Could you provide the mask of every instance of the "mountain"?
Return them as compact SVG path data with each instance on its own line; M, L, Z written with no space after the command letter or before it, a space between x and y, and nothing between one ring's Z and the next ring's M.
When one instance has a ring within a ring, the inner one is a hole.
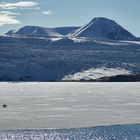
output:
M99 39L103 39L118 40L133 40L137 38L129 32L114 21L106 18L100 17L99 18L95 18L92 20L86 25L82 27L73 33L69 35L72 37L83 37Z
M25 26L21 28L18 30L11 30L4 35L19 37L44 37L48 38L59 37L57 38L64 37L68 37L72 38L83 37L95 39L102 40L130 40L128 41L138 40L139 42L139 38L137 38L132 34L114 21L103 17L98 17L100 18L95 18L89 22L89 23L82 27L76 27L78 26L70 27L62 27L48 28L36 26Z
M100 81L118 81L121 79L140 80L135 78L131 73L140 75L140 41L129 41L136 37L134 36L119 25L114 21L104 18L94 18L90 23L83 27L65 27L47 28L35 26L25 26L17 30L13 30L9 31L6 35L0 36L0 81L52 81L71 80L75 80L76 78L80 80L94 80L98 79ZM69 32L72 32L70 37L66 34ZM127 40L118 41L118 39L125 39ZM93 39L98 38L100 39Z
M16 31L12 30L11 30L4 35L15 36L19 36L20 38L20 36L24 37L22 36L29 37L60 37L64 36L60 34L53 28L47 28L36 26L25 26Z
M14 36L18 36L18 37L22 36L31 37L62 37L64 35L70 34L69 33L74 31L78 29L79 28L81 27L64 27L48 28L36 26L25 26L23 27L18 30L12 30L8 31L5 35Z

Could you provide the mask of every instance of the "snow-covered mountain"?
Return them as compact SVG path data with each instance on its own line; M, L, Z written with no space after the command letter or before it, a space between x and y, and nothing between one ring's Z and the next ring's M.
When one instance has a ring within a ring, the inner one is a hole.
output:
M139 40L135 36L118 24L114 21L106 18L100 17L99 18L95 18L89 22L89 23L82 27L76 27L78 26L72 27L62 27L48 28L36 26L25 26L21 28L18 30L11 30L4 35L19 37L47 37L51 38L56 37L68 37L73 38L82 37L95 39L102 40Z
M18 30L12 30L8 31L5 35L18 37L24 37L22 36L27 37L62 37L64 35L70 34L69 33L74 31L78 29L79 28L81 27L64 27L48 28L36 26L25 26L23 27Z
M0 81L50 81L55 80L55 81L70 78L70 80L73 80L73 77L82 76L78 79L86 79L83 77L94 79L96 72L97 79L104 77L109 77L119 75L126 75L127 72L132 72L132 74L140 74L140 42L135 40L135 36L134 36L114 21L104 18L94 18L90 23L83 27L78 29L78 27L65 27L47 28L35 26L26 26L18 30L13 30L9 31L6 35L0 36ZM70 31L72 33L67 35Z
M21 37L19 36L24 37L22 36L31 37L60 37L64 36L60 34L53 28L47 28L36 26L25 26L16 31L12 30L6 33L5 35L16 36L17 38L17 36Z
M106 18L100 17L99 18L95 18L92 20L87 24L74 32L75 33L69 34L69 36L74 37L83 37L99 39L103 39L120 40L133 40L137 38L129 32L114 21Z

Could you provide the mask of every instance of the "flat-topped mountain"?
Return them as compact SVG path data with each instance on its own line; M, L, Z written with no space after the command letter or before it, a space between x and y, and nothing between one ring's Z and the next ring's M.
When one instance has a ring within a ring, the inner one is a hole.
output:
M58 33L55 29L51 28L47 28L35 26L25 26L16 31L12 30L6 33L6 35L15 36L19 36L34 37L61 37L62 35Z
M23 37L21 36L32 37L61 37L68 34L68 33L72 32L77 29L81 27L64 27L48 28L36 26L25 26L17 30L12 30L8 31L5 35Z

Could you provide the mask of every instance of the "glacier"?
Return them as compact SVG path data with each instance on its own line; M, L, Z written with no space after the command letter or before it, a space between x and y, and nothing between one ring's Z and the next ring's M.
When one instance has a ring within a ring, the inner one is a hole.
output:
M0 81L59 81L63 79L67 75L72 75L75 73L92 68L100 68L104 67L117 69L116 68L124 69L130 71L135 74L140 73L140 45L129 42L118 42L114 41L110 42L106 41L84 41L78 41L74 42L74 40L70 39L60 39L62 38L52 39L26 38L0 37L0 57L1 55L0 64Z

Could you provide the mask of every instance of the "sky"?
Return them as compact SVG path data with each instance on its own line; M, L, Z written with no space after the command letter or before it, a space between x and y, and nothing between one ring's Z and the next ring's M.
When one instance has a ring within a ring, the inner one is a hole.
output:
M105 17L114 20L126 29L136 36L140 36L140 0L0 0L0 34L3 34L12 29L17 29L22 27L26 25L31 25L47 27L51 27L72 26L82 26L86 24L91 20L96 17Z

